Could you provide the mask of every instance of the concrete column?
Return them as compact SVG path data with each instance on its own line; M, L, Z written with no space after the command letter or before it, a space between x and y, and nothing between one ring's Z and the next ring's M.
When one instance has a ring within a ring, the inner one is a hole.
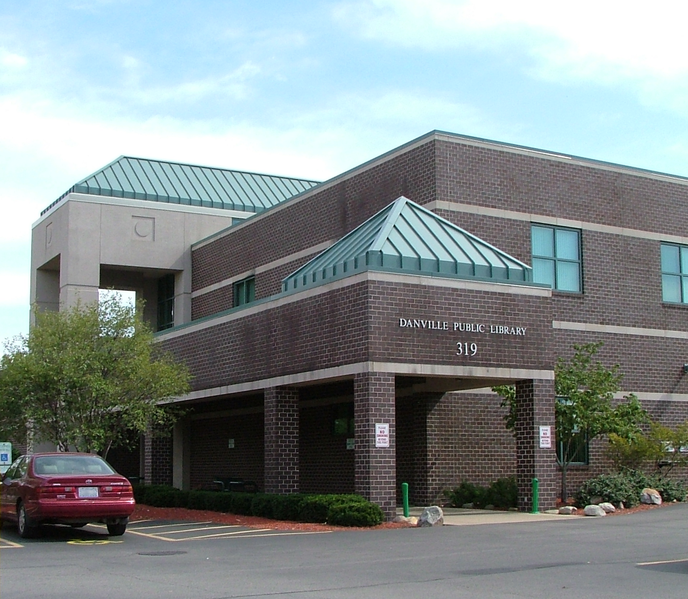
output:
M516 383L517 419L516 424L517 464L517 481L519 493L519 510L524 511L532 511L532 479L537 478L539 482L539 508L542 511L556 506L558 472L554 439L552 438L551 449L540 448L539 426L549 426L553 438L555 427L555 396L553 380L524 380Z
M383 373L363 373L355 375L354 382L355 448L355 489L358 494L380 506L387 519L393 519L396 511L396 452L395 375ZM376 435L375 427L377 423L389 424L389 447L376 447Z
M265 493L286 494L299 492L299 397L297 389L287 387L267 388L264 394L264 437L265 459Z

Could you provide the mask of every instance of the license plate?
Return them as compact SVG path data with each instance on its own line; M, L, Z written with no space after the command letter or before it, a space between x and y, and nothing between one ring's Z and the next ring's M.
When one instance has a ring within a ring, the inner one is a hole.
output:
M78 498L98 498L98 487L78 487Z

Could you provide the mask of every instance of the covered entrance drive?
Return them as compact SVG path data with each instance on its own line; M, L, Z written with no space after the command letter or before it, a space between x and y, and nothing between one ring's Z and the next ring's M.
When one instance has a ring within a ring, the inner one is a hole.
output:
M194 375L195 390L183 401L220 405L230 419L235 408L245 420L254 411L252 447L262 446L263 485L266 492L286 493L350 487L353 461L353 490L380 505L389 517L395 511L399 472L410 484L417 502L426 502L462 479L451 440L471 432L470 452L481 465L483 476L517 474L523 510L528 508L531 478L540 478L543 508L554 503L555 448L539 447L539 428L554 426L553 357L551 350L551 289L532 284L529 267L402 197L283 281L283 293L162 334L163 347L184 358ZM516 441L507 459L488 459L490 438L507 446L509 437L500 418L485 418L484 424L466 419L466 414L496 413L499 400L484 389L495 383L516 383L519 412ZM328 385L348 385L335 402L316 390ZM191 439L190 480L196 481L198 439ZM322 439L336 430L344 433L337 448L326 448ZM207 439L213 439L210 414L204 431ZM353 404L353 427L349 413L340 404ZM231 438L219 427L225 447ZM251 405L233 406L237 397ZM216 460L215 454L205 453L205 460Z

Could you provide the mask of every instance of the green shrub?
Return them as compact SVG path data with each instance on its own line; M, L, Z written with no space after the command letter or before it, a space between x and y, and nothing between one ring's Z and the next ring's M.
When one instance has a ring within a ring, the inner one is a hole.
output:
M384 518L382 511L378 505L370 503L353 502L355 503L345 503L335 504L330 507L327 518L327 523L331 525L357 527L365 527L376 526L383 522Z
M590 479L583 484L575 496L575 500L578 506L583 507L593 502L609 502L615 505L623 503L625 507L633 507L639 503L640 493L637 484L628 473L616 473L603 475Z
M379 507L354 494L340 495L306 495L300 494L278 495L258 493L205 491L201 490L182 491L172 487L160 485L134 485L135 500L139 503L156 507L182 507L192 509L258 516L267 518L307 522L326 523L333 517L337 520L336 524L344 526L371 526L379 524L383 517ZM336 507L335 515L331 517L331 510Z
M280 520L298 521L300 513L301 505L304 499L305 495L296 493L287 495L279 496L279 500L273 503L273 518Z
M617 505L623 501L624 507L633 507L639 503L642 490L647 487L657 489L664 502L684 501L687 489L685 483L676 480L664 478L658 475L648 475L639 470L625 469L619 473L610 475L602 475L586 481L576 495L576 502L580 507L589 504L591 500L597 498Z
M242 515L251 515L251 508L255 493L239 492L232 492L227 494L231 499L231 513Z
M276 495L263 493L255 493L251 505L251 515L261 517L272 519L274 518L274 506L279 501L280 495Z
M663 478L656 476L653 481L652 477L648 486L657 490L660 494L664 502L671 502L675 501L680 502L685 501L688 490L685 483L681 481L671 479Z
M474 507L481 508L487 505L492 505L499 508L505 508L517 507L518 497L518 490L515 478L502 478L495 481L487 488L463 480L459 486L451 490L445 490L444 493L452 507L461 507L466 504L473 504Z
M462 481L459 486L451 490L445 490L444 495L449 500L451 507L461 507L466 504L471 503L475 506L478 507L482 500L485 493L485 489L467 481Z
M518 506L518 489L515 477L501 478L493 482L489 487L481 500L485 502L483 506L491 504L495 507L506 509Z

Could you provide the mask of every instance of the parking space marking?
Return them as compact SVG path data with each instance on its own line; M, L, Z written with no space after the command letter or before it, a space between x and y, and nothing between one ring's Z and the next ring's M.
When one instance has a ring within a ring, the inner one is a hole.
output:
M252 529L238 525L225 525L205 522L158 523L151 521L139 521L128 526L127 533L143 537L166 542L177 542L203 540L218 538L248 538L268 536L279 536L313 534L330 531L283 531L265 528ZM181 537L178 535L192 535ZM207 533L205 534L192 534L194 533Z
M23 545L16 543L10 541L6 539L0 538L0 549L17 548L21 548L24 546Z

